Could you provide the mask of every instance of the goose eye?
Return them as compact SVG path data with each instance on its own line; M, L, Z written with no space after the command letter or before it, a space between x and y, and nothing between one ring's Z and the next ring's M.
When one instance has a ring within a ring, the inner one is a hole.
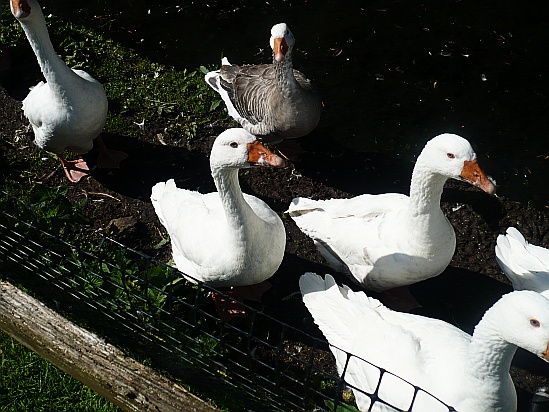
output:
M447 157L451 159L454 159L455 157L456 156L452 153L447 153Z
M532 318L531 320L530 318L530 324L534 327L539 328L541 326L540 322L536 319Z
M238 146L238 143L236 142L231 142L230 145L230 147L235 148L239 147Z

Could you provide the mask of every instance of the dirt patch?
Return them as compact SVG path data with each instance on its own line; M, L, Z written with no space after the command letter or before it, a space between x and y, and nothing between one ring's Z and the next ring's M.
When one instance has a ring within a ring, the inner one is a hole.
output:
M208 156L213 140L228 125L220 119L198 132L198 137L190 141L174 133L166 135L161 118L157 124L149 124L138 139L105 133L104 140L110 148L123 150L131 155L118 170L93 170L91 176L75 185L68 184L56 158L41 163L39 170L32 166L37 153L32 141L32 134L21 112L21 104L0 88L0 182L8 177L21 179L22 184L32 181L40 181L49 186L68 186L68 197L72 200L87 199L85 214L90 220L89 230L101 231L129 246L167 262L170 257L170 244L155 248L167 235L157 219L149 198L152 185L174 177L178 186L205 192L215 190L209 171ZM416 312L443 319L470 333L486 309L511 288L496 263L494 254L495 238L509 226L516 226L531 243L549 247L549 220L547 212L532 209L506 198L490 197L474 188L455 182L448 182L443 197L442 207L455 228L458 243L456 253L451 264L441 276L412 286L412 291L423 307ZM350 197L362 193L407 192L413 165L388 155L358 153L336 146L316 131L301 140L305 153L283 170L254 169L241 173L242 190L262 198L276 211L282 213L294 197L329 198ZM286 255L281 267L271 280L274 287L264 296L263 309L265 313L317 336L321 336L303 305L298 290L298 279L306 270L323 274L331 272L309 240L286 215L283 219L287 232ZM522 410L526 409L531 395L538 386L548 383L546 365L529 353L518 351L511 371L518 390ZM86 156L92 165L96 155L93 150ZM336 280L349 284L348 279L338 276Z

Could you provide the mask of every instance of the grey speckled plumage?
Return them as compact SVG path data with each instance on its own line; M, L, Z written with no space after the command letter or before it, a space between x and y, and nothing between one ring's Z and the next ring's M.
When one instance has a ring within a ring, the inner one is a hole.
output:
M318 92L306 76L292 67L292 51L295 41L293 35L283 22L272 27L271 46L273 50L273 64L233 66L224 57L220 70L207 73L205 78L208 84L221 95L227 107L229 114L247 130L266 142L275 143L285 139L301 137L311 132L318 124L322 110L322 102Z

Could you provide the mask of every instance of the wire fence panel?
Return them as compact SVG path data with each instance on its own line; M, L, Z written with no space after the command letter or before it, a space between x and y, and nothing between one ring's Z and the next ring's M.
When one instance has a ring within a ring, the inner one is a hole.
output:
M377 387L367 393L339 378L327 342L265 314L253 307L246 306L247 317L236 322L225 322L215 314L209 294L217 290L204 284L187 282L181 272L153 258L105 237L92 244L81 237L69 243L23 220L12 211L0 210L0 277L20 285L64 315L103 336L140 360L147 362L164 371L196 393L227 406L228 410L265 411L321 411L356 411L353 400L346 397L351 387L362 410L413 411L415 402L431 404L429 411L455 411L423 390L364 360L347 354L347 363L360 362L378 370L380 378ZM385 399L391 396L383 391L383 380L399 381L399 387L411 394L411 404L392 405Z

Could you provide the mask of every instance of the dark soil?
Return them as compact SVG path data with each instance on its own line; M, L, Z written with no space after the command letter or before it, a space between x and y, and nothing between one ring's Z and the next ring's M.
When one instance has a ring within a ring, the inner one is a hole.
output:
M209 171L208 156L213 140L227 125L222 119L199 131L200 138L187 143L181 136L163 134L163 122L160 118L157 125L149 125L141 140L106 133L103 137L109 148L125 150L130 156L117 170L94 170L89 178L69 187L68 197L74 200L87 198L85 213L90 219L90 229L101 231L129 246L165 261L170 259L170 244L158 249L153 248L167 235L155 214L149 198L151 187L157 182L174 178L178 186L205 192L215 190ZM472 187L453 181L447 184L441 204L457 233L457 249L451 265L439 277L413 285L411 290L423 307L416 312L443 319L470 333L486 309L511 288L495 261L494 248L497 235L504 232L508 226L516 226L531 243L549 247L549 216L546 211L532 210L511 199L490 196ZM284 170L254 169L241 173L241 183L244 191L262 198L276 211L282 213L294 197L330 198L349 197L363 193L400 192L407 194L412 165L394 156L371 153L355 153L335 145L317 144L324 137L314 132L300 142L305 151ZM306 270L323 274L331 272L310 241L288 217L283 217L287 232L286 256L279 270L271 279L273 286L264 296L263 305L266 313L318 336L319 332L313 324L298 294L298 279ZM0 181L8 176L22 178L22 185L32 181L40 181L49 186L67 185L62 169L53 157L33 176L26 174L36 150L32 142L32 134L21 112L21 104L0 88L1 133L0 144ZM549 384L547 365L529 353L518 350L511 372L517 387L521 404L520 410L526 410L531 395L539 385ZM92 152L86 156L92 164L96 154ZM350 283L347 279L338 276L338 281ZM16 142L12 137L16 131L19 137Z

